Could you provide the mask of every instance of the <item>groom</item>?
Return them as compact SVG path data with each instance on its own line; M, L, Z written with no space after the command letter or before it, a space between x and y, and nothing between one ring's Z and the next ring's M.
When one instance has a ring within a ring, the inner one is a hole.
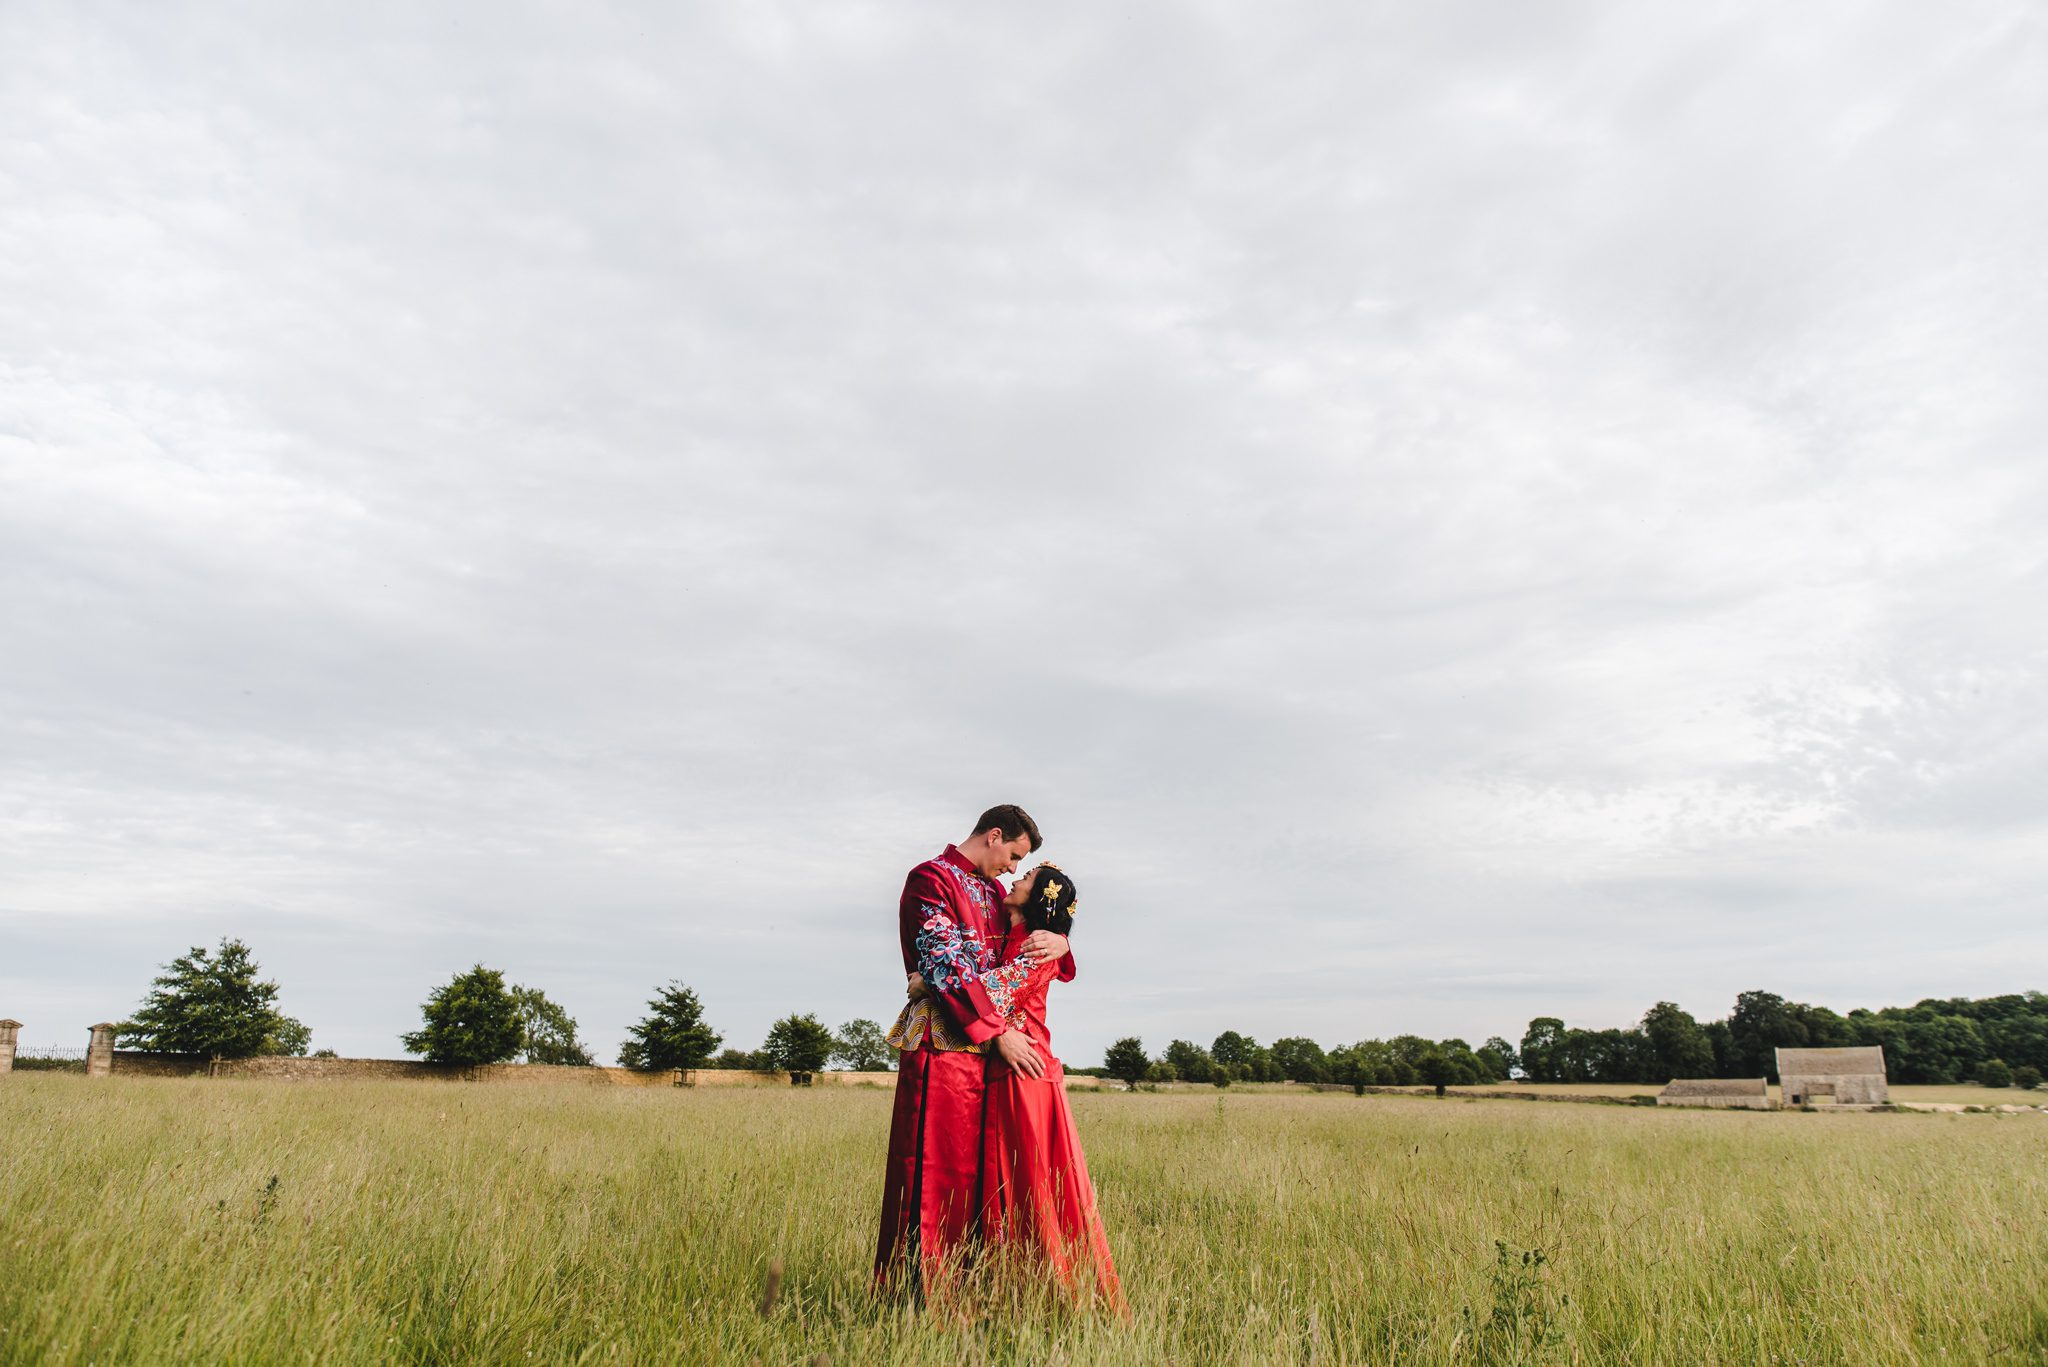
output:
M1045 1065L1025 1034L1009 1025L981 981L992 969L1009 925L998 877L1013 873L1021 859L1041 846L1041 834L1030 816L1016 805L1001 805L980 815L969 838L910 871L899 905L899 933L905 970L920 975L937 1008L936 1028L900 1056L876 1261L877 1282L922 1292L933 1267L973 1238L983 1195L984 1078L986 1070L1004 1065L1031 1078L1043 1077ZM1042 930L1031 935L1026 952L1039 959L1059 958L1061 981L1072 980L1074 967L1065 938Z

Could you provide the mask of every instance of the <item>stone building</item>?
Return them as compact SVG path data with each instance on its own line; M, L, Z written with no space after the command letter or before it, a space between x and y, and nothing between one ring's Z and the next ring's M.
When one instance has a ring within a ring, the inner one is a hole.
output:
M1782 1103L1787 1106L1818 1104L1881 1105L1889 1103L1886 1067L1882 1049L1874 1046L1807 1049L1779 1049L1775 1051Z
M1774 1105L1768 1094L1765 1079L1674 1079L1658 1094L1657 1105L1720 1108L1773 1109Z

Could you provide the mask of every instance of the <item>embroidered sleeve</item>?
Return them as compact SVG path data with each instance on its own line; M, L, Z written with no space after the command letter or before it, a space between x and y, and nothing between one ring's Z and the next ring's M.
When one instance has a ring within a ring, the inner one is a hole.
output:
M939 993L954 993L982 979L978 938L970 931L964 933L943 906L927 903L922 909L922 926L916 938L917 969L932 990Z
M911 872L900 906L905 968L921 974L937 1005L969 1044L978 1046L1007 1028L981 983L993 966L993 951L980 934L972 913L975 904L974 891L951 867L934 860Z
M985 975L982 980L983 986L996 1010L1012 1028L1024 1029L1024 1019L1020 1003L1033 968L1030 960L1018 958Z

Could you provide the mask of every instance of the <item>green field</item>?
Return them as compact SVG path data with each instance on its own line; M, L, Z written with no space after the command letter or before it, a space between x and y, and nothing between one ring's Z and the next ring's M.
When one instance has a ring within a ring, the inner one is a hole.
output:
M0 1363L547 1362L992 1362L1787 1362L2048 1361L2048 1117L1714 1113L1342 1095L1078 1094L1074 1099L1133 1311L1128 1323L1039 1308L936 1323L875 1303L867 1284L889 1097L883 1090L609 1090L418 1083L290 1084L30 1075L0 1078ZM773 1313L759 1311L764 1271L779 1259L787 1274Z

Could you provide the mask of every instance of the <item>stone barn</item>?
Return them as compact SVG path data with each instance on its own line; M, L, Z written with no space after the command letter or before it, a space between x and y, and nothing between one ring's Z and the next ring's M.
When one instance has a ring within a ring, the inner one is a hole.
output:
M1782 1103L1788 1106L1819 1104L1880 1105L1889 1103L1886 1067L1882 1049L1875 1046L1807 1049L1779 1049L1775 1051Z
M1674 1079L1657 1096L1657 1105L1720 1108L1773 1109L1774 1104L1768 1095L1765 1079Z

